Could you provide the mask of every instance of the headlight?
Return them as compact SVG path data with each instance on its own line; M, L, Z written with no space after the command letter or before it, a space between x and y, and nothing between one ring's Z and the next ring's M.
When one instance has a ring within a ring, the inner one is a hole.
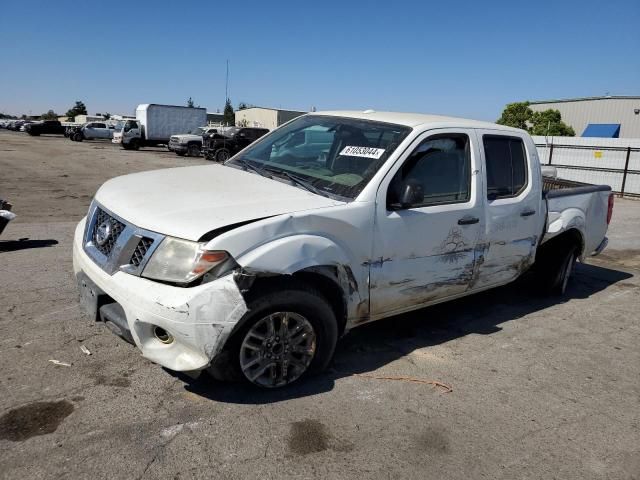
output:
M229 258L228 252L220 251L209 251L204 249L204 244L170 237L166 237L152 255L144 269L142 276L153 279L170 282L181 283L188 283L200 277Z

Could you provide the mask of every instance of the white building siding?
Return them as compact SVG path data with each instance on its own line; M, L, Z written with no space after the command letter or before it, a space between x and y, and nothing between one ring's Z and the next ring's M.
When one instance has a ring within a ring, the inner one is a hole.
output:
M243 126L265 128L272 130L292 119L304 114L305 112L255 107L235 111L235 119L236 125Z
M531 104L530 108L535 111L551 109L559 110L562 116L562 120L573 128L577 136L581 136L587 125L591 123L600 124L621 124L620 138L640 138L640 101L640 97L628 97L624 98L608 97L591 98L559 101L537 102ZM637 115L634 110L639 110Z

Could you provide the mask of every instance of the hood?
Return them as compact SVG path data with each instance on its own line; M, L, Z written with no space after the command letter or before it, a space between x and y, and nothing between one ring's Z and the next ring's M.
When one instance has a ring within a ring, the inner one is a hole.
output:
M174 138L181 141L198 140L202 140L202 136L201 135L189 134L180 134L176 135L172 135L172 139Z
M139 227L163 234L196 241L211 230L234 224L282 214L339 205L343 202L320 196L296 187L249 172L220 165L174 168L138 173L115 178L106 182L96 193L96 201L115 214Z

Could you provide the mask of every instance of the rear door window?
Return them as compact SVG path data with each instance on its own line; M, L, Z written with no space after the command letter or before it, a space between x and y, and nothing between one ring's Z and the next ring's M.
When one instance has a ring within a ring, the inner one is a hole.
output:
M524 143L521 138L493 135L483 135L483 143L485 154L487 185L487 199L492 200L517 196L524 190L527 184L527 163Z

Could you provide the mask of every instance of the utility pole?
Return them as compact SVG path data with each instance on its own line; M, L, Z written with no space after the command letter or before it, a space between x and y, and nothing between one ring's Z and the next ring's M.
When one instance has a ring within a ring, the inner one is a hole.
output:
M229 72L229 61L227 58L226 63L226 74L225 93L225 105L229 98L228 93Z

